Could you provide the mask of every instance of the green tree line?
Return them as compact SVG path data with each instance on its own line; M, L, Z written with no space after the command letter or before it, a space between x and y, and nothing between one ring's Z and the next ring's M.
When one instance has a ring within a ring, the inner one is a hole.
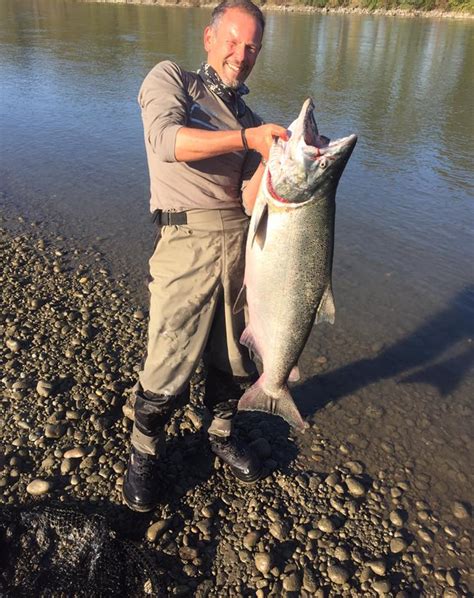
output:
M255 0L262 6L283 6L281 5L312 7L323 9L345 8L349 9L354 8L373 10L379 9L384 10L397 10L395 9L429 11L435 10L444 11L460 11L468 13L474 13L474 0L288 0Z

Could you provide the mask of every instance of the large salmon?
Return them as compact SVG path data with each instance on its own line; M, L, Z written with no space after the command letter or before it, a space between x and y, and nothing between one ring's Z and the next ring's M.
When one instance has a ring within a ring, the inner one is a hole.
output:
M313 114L314 105L311 99L306 99L298 118L290 126L291 136L288 142L279 140L273 145L251 219L246 250L246 265L243 291L237 300L235 310L241 309L246 296L249 318L247 326L240 340L263 365L263 373L255 384L246 391L238 403L239 410L262 411L281 416L292 426L304 431L306 426L290 394L287 382L299 379L297 364L314 323L325 321L333 323L335 314L331 280L334 240L335 196L338 182L357 140L355 134L332 142L319 134Z

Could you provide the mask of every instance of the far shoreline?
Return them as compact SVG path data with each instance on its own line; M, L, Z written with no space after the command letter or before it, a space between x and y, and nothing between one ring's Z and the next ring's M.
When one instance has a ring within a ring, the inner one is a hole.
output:
M360 7L318 7L287 4L282 5L270 4L266 4L259 7L265 12L284 12L306 14L348 14L374 16L380 16L401 17L410 18L414 17L452 19L474 19L474 12L458 11L444 11L439 9L427 10L396 8L385 9L379 8L372 9ZM92 3L125 4L132 4L148 6L170 7L183 8L204 8L211 9L215 7L217 3L200 2L200 0L178 0L174 1L160 0L78 0L83 2Z

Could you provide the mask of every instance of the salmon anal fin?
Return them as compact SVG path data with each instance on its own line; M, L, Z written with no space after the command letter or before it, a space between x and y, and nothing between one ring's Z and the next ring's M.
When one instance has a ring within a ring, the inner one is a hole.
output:
M238 410L243 411L261 411L281 417L291 426L302 432L309 426L302 418L287 388L282 390L278 398L272 397L266 394L262 387L261 376L258 381L244 393L238 404Z
M297 365L293 367L289 375L288 380L288 381L295 382L300 380L301 376L300 377L300 372L298 367Z
M261 356L261 352L255 339L249 326L247 326L242 334L240 339L240 343L246 347L251 352L252 356L256 358L263 363L262 357Z
M332 285L330 281L325 290L320 303L317 310L315 322L317 324L323 322L327 322L334 325L335 317L335 307L333 294L332 289Z
M267 228L268 214L268 204L265 202L263 205L257 206L260 211L256 216L254 223L253 231L252 244L256 241L261 249L263 248L265 241Z
M245 283L241 288L234 304L233 309L233 314L236 314L243 310L245 306L246 302L246 288Z

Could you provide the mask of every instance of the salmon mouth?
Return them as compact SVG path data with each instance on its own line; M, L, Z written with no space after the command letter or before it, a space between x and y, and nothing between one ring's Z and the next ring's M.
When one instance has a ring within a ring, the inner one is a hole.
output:
M330 139L327 137L319 134L318 127L314 115L315 106L312 98L307 98L303 105L299 118L303 120L302 129L302 138L306 147L303 149L311 151L315 149L324 150L330 143Z
M317 146L319 137L317 124L314 115L314 109L315 107L312 99L308 98L303 105L302 112L304 111L303 130L303 138L306 145L311 146Z
M352 151L353 147L357 140L357 136L353 134L333 141L328 138L323 136L318 136L318 143L314 145L305 147L303 151L308 158L314 160L325 157L332 160L340 153L348 150Z

